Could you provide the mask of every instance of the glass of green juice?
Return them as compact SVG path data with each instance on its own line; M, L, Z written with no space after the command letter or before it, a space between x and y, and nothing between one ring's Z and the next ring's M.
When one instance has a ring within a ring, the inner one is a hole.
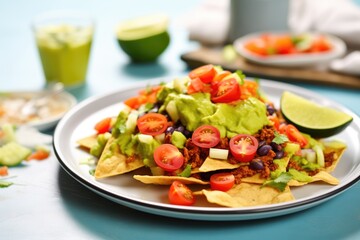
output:
M33 28L38 49L43 69L47 84L55 82L61 82L66 87L70 88L79 86L85 83L91 48L94 30L94 23L92 18L84 13L69 11L59 11L55 12L50 12L37 16L33 22Z

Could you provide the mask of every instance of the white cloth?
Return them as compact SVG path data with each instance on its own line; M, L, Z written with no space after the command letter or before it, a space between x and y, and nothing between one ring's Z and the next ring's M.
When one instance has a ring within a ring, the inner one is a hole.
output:
M323 32L335 35L342 39L351 47L360 47L360 7L351 0L290 0L288 24L291 31L296 32L303 32L312 31Z
M344 40L348 46L354 50L359 50L341 59L337 59L329 65L332 70L349 74L360 75L360 8L358 4L355 4L353 0L289 0L288 26L290 31L297 33L306 32L322 32L335 35ZM204 0L201 4L184 16L183 21L189 32L190 39L197 41L205 45L221 45L225 43L229 35L231 0L225 0L219 1L215 0Z
M338 72L340 72L348 74L360 76L360 51L354 51L342 59L338 59L334 60L330 63L330 68L335 71Z
M290 30L294 32L305 32L310 31L323 32L335 35L344 40L350 48L360 49L360 8L351 0L290 0L289 17L288 22ZM339 72L356 75L360 76L360 51L355 51L341 59L333 60L330 64L330 69Z
M181 20L189 32L189 36L190 40L197 41L205 45L219 45L224 44L227 40L230 22L230 0L206 0L183 16Z

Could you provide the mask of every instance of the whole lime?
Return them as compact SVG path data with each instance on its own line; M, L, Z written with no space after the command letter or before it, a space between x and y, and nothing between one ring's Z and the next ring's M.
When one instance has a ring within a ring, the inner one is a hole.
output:
M135 62L149 62L154 61L165 51L168 46L170 42L170 38L169 34L167 30L168 24L168 18L164 15L150 15L121 22L117 28L117 39L118 43L123 51Z

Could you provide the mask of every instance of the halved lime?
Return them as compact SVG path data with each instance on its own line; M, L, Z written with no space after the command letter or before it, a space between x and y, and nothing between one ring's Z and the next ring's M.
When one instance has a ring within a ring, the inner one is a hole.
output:
M334 109L329 107L321 106L309 100L299 96L293 93L285 91L282 95L280 105L282 113L286 121L296 126L301 132L309 134L313 137L318 138L328 137L336 134L342 131L350 124L352 120L351 116L343 112Z
M170 38L169 34L167 30L168 24L168 17L164 15L151 15L128 20L120 23L117 29L117 39L120 46L124 52L128 54L133 61L142 62L154 61L161 55L168 46L170 42Z

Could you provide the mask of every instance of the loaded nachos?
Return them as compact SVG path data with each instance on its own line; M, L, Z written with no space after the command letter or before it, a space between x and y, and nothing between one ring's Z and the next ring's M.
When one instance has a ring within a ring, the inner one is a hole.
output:
M225 207L242 207L285 202L295 200L290 189L314 182L320 182L335 185L340 181L331 175L346 148L344 143L336 141L326 142L301 132L293 125L285 121L280 110L275 108L262 92L257 81L247 80L239 70L233 73L212 65L205 65L190 72L188 76L141 90L138 95L124 101L124 108L115 117L109 116L99 120L95 127L96 133L78 140L79 146L89 151L97 160L94 177L100 179L122 174L133 174L133 178L146 184L171 185L168 194L170 203L181 205L193 205L198 197L205 197L208 202ZM133 171L141 168L146 169L147 175L134 175Z

